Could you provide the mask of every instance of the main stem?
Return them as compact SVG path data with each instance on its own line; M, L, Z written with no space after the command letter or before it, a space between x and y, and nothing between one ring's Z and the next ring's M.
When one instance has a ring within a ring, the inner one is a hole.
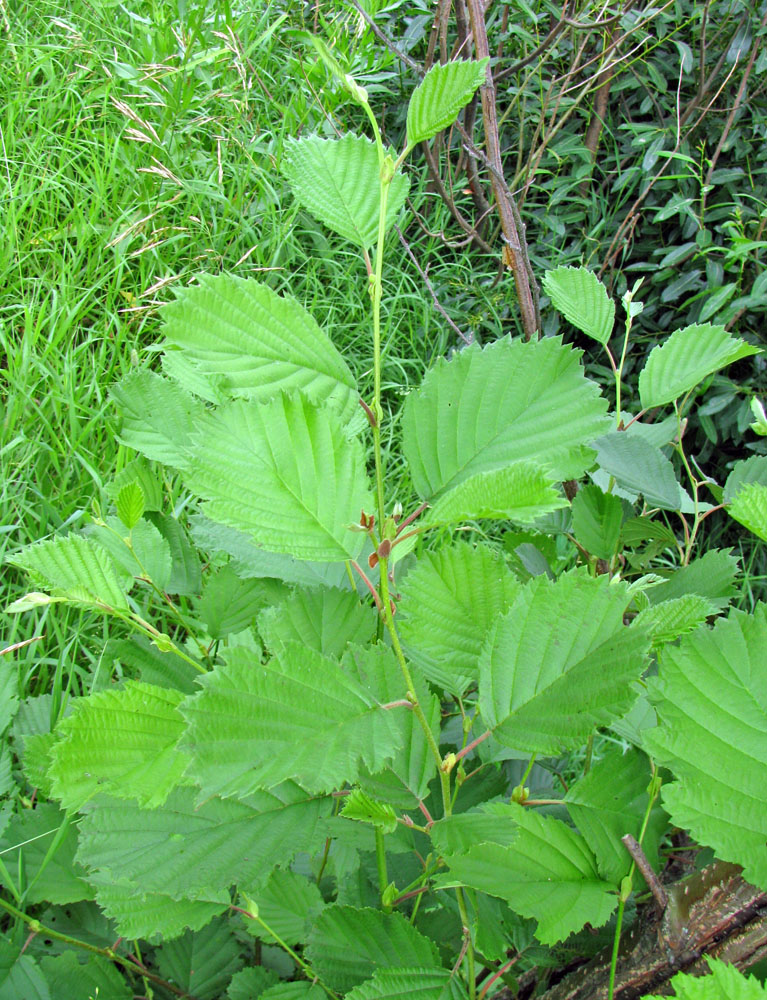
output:
M380 193L379 220L374 273L371 277L371 293L373 312L374 399L372 408L375 419L373 428L374 454L379 536L383 541L386 530L383 459L381 445L381 427L383 416L381 401L381 315L383 260L387 205L392 178L404 158L405 152L395 163L385 156L379 130L371 112L369 116L373 122L379 155L380 177ZM437 741L417 697L412 677L395 626L389 588L388 556L379 556L381 614L392 641L392 646L406 685L408 699L423 731L431 753L435 760L440 778L444 815L449 816L452 811L449 769L444 766ZM473 945L467 909L462 889L457 888L456 895L467 944L468 980L470 999L476 995ZM381 874L379 861L379 879Z

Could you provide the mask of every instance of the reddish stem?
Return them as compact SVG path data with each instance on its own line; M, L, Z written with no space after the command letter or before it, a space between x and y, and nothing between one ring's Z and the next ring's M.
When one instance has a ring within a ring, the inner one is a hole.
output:
M455 755L456 762L460 760L478 745L481 743L491 735L491 730L484 731L485 732L470 743Z
M382 605L381 600L374 586L356 561L352 560L351 564L358 573L370 592L373 599L379 612L382 613Z

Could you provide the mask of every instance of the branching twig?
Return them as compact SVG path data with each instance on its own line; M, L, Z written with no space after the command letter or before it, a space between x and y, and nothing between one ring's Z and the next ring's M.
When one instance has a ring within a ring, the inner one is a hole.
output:
M481 94L488 160L494 168L491 180L500 218L505 243L503 261L513 272L525 338L529 340L537 338L540 327L540 319L531 286L529 262L524 234L518 225L518 214L514 210L513 199L507 185L498 181L503 174L495 99L495 88L491 70L488 63L485 82L481 88ZM489 56L489 47L483 11L479 0L468 0L468 9L477 57L481 59Z

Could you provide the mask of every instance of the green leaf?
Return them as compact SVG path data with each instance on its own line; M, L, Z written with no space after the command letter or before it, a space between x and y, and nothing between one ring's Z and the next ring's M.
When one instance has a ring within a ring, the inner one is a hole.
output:
M88 955L87 960L83 963L73 949L56 956L46 956L41 959L40 966L48 983L52 996L57 1000L91 1000L132 1000L134 995L114 963L99 955Z
M124 587L107 553L101 545L75 533L64 536L58 536L29 546L8 561L30 573L34 580L57 594L63 594L81 603L124 610L128 608Z
M224 525L218 524L200 515L190 518L191 537L201 549L211 555L222 553L230 556L233 569L241 578L270 578L301 586L325 585L339 587L349 580L345 565L337 562L314 562L299 560L287 555L269 552L257 547L245 533Z
M665 342L652 350L639 377L639 390L642 409L648 409L672 402L693 389L709 375L740 359L759 353L759 349L754 347L742 340L730 336L723 326L707 324L694 324L670 334Z
M308 960L327 986L336 991L345 992L370 978L377 969L406 967L432 967L438 965L435 946L415 929L401 913L387 913L374 909L332 905L325 908L316 921L310 933L306 954Z
M228 910L231 904L230 892L224 889L218 893L210 893L215 899L176 900L162 893L140 893L136 886L125 880L116 881L110 878L92 874L89 879L96 888L96 899L108 918L114 920L119 935L132 940L140 939L168 941L179 936L187 929L198 930L208 924L212 918Z
M175 747L183 728L183 721L178 710L183 694L168 688L162 688L132 680L121 690L108 689L75 701L73 714L59 723L57 730L60 738L52 750L53 763L49 772L53 793L67 810L77 810L97 793L107 793L122 798L131 798L148 807L160 805L180 780L189 761Z
M34 959L26 954L21 954L20 948L7 939L0 937L0 1000L51 1000L51 995L46 980Z
M686 594L686 595L656 604L643 609L636 617L634 624L647 630L651 637L653 646L658 647L675 640L682 635L687 634L703 624L709 616L716 615L718 609L709 599L697 594Z
M253 1000L261 997L265 990L277 982L277 974L272 970L268 970L262 966L250 966L235 974L230 983L226 996L228 1000ZM324 992L320 990L324 998Z
M400 748L394 754L390 763L372 775L361 770L360 783L368 794L381 798L396 808L413 809L427 796L429 783L436 773L436 764L421 725L412 711L399 707L388 711L390 724L396 731L395 741ZM344 667L383 704L401 701L403 696L403 683L402 674L391 650L380 644L373 647L350 647L344 658ZM438 698L431 692L423 679L417 673L413 678L416 694L435 741L440 742L441 709Z
M229 563L215 573L206 578L201 598L197 606L197 610L210 636L214 639L219 639L231 633L237 633L255 624L256 616L263 606L265 599L264 587L261 581L256 579L240 579Z
M397 730L388 711L382 710L375 697L341 668L338 663L293 641L282 646L267 664L256 664L246 650L234 648L227 651L227 662L201 678L201 693L186 699L180 708L189 725L180 745L192 756L188 773L200 783L205 794L246 796L256 789L273 787L291 777L311 792L329 792L356 778L361 761L373 770L381 768L397 748Z
M761 455L755 455L748 459L735 463L725 483L723 497L725 503L731 503L740 489L747 485L758 483L767 487L767 456Z
M204 412L203 404L188 394L175 383L147 370L139 370L128 375L112 388L111 395L122 415L122 428L118 440L123 444L134 449L150 459L181 469L186 467L192 436Z
M617 886L629 870L632 860L620 839L626 834L639 838L648 803L648 788L652 773L646 755L633 748L624 753L620 748L613 748L586 775L570 787L564 799L573 821L595 855L599 874L604 880ZM653 809L642 846L653 867L657 869L659 842L666 830L666 817L657 806Z
M488 632L496 617L506 611L520 590L520 585L508 568L499 553L488 546L459 543L423 555L401 583L402 599L399 606L399 623L400 635L410 657L429 680L459 697L478 677L479 654Z
M573 532L577 541L586 551L600 559L609 560L615 555L618 547L623 519L623 506L619 498L613 495L604 493L598 486L592 484L583 487L575 496L572 503L572 522Z
M767 889L767 814L763 806L767 778L767 606L759 604L752 617L734 610L727 619L719 619L712 629L702 628L680 640L678 647L668 645L660 651L659 677L648 680L650 695L660 718L658 728L645 733L645 745L656 760L671 769L677 780L663 788L663 802L674 824L688 830L697 842L713 847L719 858L743 865L745 880Z
M177 347L206 375L215 377L218 389L227 396L241 396L265 402L282 391L302 390L314 404L329 403L345 424L358 410L358 396L354 376L342 356L305 308L291 295L280 296L265 284L224 274L200 276L199 284L183 290L175 301L163 307L165 346Z
M140 521L145 509L145 499L143 491L139 483L135 480L121 487L118 493L116 503L118 517L129 532Z
M358 986L346 994L346 1000L401 1000L405 997L415 1000L467 1000L467 993L462 983L450 970L439 968L386 968L376 970L372 978Z
M226 920L221 918L215 920L199 931L187 931L179 938L164 944L155 951L154 955L158 970L164 978L201 1000L217 1000L233 976L243 965L239 944Z
M292 982L281 982L268 988L258 996L258 1000L326 1000L327 994L320 986L306 981L294 981Z
M371 248L377 241L380 206L380 166L376 145L365 137L348 134L340 139L325 139L315 136L286 141L286 156L283 169L296 199L327 227L364 250ZM387 202L386 229L391 228L406 199L409 188L409 178L398 171L392 179Z
M274 869L264 885L246 899L245 908L257 914L282 942L291 945L303 944L307 939L309 929L325 905L317 885L298 873L290 870ZM246 920L244 926L248 932L267 943L276 943L276 939L257 920Z
M467 519L507 519L524 524L531 522L547 513L567 506L567 502L554 488L552 479L543 468L529 461L520 461L503 468L476 473L441 495L424 519L424 524L435 525L451 524Z
M575 570L561 576L555 583L539 576L525 585L507 613L497 620L480 655L479 707L483 720L503 745L528 752L555 754L582 746L595 726L606 725L625 714L636 696L630 683L640 677L646 665L647 637L623 626L623 614L630 598L625 584L611 584L605 576L591 577L583 570Z
M261 547L305 559L319 561L341 561L356 557L362 549L363 536L350 530L351 525L358 522L360 509L372 509L361 444L346 438L337 416L327 408L316 409L303 395L281 395L267 403L236 401L221 408L207 419L197 438L186 484L206 501L205 513L213 519L248 533Z
M669 510L680 510L683 502L682 492L676 477L673 466L660 449L650 444L642 438L622 432L613 432L598 439L595 443L597 450L599 467L614 478L619 486L638 494L642 494L649 506Z
M128 587L136 579L153 581L163 591L170 582L172 567L170 547L155 526L147 521L140 520L130 533L126 531L121 521L115 517L108 517L104 523L93 523L85 527L84 533L87 538L93 538L109 555L114 565L124 572Z
M767 540L767 486L755 482L744 486L739 490L727 509L729 515L763 540Z
M542 283L544 291L550 298L553 306L575 327L604 345L608 343L613 330L615 319L615 304L609 296L606 288L593 272L584 267L570 267L562 266L545 273Z
M370 824L380 829L385 833L392 833L397 827L397 815L393 807L387 803L375 800L358 788L353 790L345 799L341 814L344 818Z
M161 591L167 592L171 581L172 567L172 560L169 544L156 527L148 521L140 520L130 533L130 547L139 565L139 576L143 579L150 581Z
M371 607L362 603L356 593L328 587L318 587L310 589L297 589L281 603L262 612L258 620L258 628L267 648L274 651L286 643L296 641L328 657L340 657L350 644L363 644L371 639L376 629L376 616Z
M448 855L444 858L452 875L440 877L439 883L445 886L455 884L454 880L507 901L511 908L522 916L538 920L536 936L543 944L553 945L579 930L588 922L595 928L605 923L617 904L616 888L600 878L595 861L583 837L561 821L511 803L492 806L487 810L504 819L513 836L510 846L490 842L476 843L465 852ZM453 817L438 824L449 826Z
M133 671L138 672L139 679L147 684L165 688L176 689L185 694L190 694L197 690L196 680L201 672L172 652L162 652L146 638L139 636L132 639L110 639L104 648L104 663L111 664L118 660L124 668L128 667L127 676Z
M214 405L219 405L231 397L231 393L226 391L224 387L225 380L223 376L210 374L204 371L199 363L191 355L181 351L171 349L162 354L161 362L163 373L169 377L175 382L186 392Z
M753 976L746 977L735 967L710 956L704 956L712 974L706 976L690 975L680 972L671 979L669 984L674 990L673 996L680 1000L765 1000L767 996L767 989ZM646 995L642 1000L662 1000L662 997Z
M191 543L186 531L176 517L157 513L148 513L148 519L157 529L167 544L171 555L171 574L166 588L168 593L187 596L199 594L202 586L200 556Z
M587 445L607 430L606 401L600 398L597 384L585 380L577 351L562 344L560 337L531 342L500 340L483 349L472 345L448 361L440 360L427 375L421 388L407 397L403 413L403 449L418 494L432 500L478 473L501 469L526 459L546 467L554 480L577 478L593 463L593 452Z
M271 793L259 792L244 802L213 798L197 804L198 789L177 787L162 807L147 810L131 803L104 798L90 807L80 824L79 858L105 876L134 885L137 896L150 893L166 894L174 899L211 899L211 893L217 893L235 883L256 885L278 864L288 864L298 852L316 850L325 842L318 832L318 821L331 811L329 801L309 797L295 785L285 784Z
M9 873L24 871L26 899L30 905L44 902L66 904L93 898L93 891L88 884L86 870L74 860L77 847L77 829L57 806L49 802L40 802L35 809L24 809L14 815L0 838L0 857Z
M163 486L147 461L143 456L138 456L133 460L128 462L107 486L107 492L111 499L116 501L122 488L135 482L141 488L144 498L144 511L158 511L162 509L163 503Z
M647 516L641 516L628 519L621 527L621 545L626 546L637 546L646 541L661 541L665 543L665 547L674 546L675 542L675 535L666 525Z
M410 97L407 114L407 144L410 149L418 143L429 139L454 123L460 111L471 99L478 87L484 83L489 59L474 61L460 59L432 67Z
M722 610L727 607L731 598L736 595L735 578L739 567L737 557L733 556L731 549L711 549L701 557L674 572L666 582L648 590L647 594L651 604L657 604L693 593L708 598L717 609Z

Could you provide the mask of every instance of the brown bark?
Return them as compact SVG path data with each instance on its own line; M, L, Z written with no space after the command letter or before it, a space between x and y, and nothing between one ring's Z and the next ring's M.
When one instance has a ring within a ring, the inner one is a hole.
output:
M486 81L481 87L481 97L488 159L491 166L491 182L499 214L504 241L503 262L513 273L524 333L527 340L537 339L540 327L539 318L531 283L524 234L517 225L518 214L508 187L502 180L503 174L496 108L496 92L489 63L486 70ZM477 59L490 56L482 0L468 0L468 9Z
M665 887L669 897L668 905L660 918L654 904L649 904L621 943L616 973L614 1000L637 1000L646 994L668 995L668 981L679 971L701 975L708 970L704 957L709 954L744 969L767 956L767 893L744 882L737 865L718 862L680 882ZM611 954L609 949L572 971L541 995L541 1000L607 1000ZM534 971L522 977L518 994L506 989L495 995L495 1000L524 1000L532 996L538 976Z

